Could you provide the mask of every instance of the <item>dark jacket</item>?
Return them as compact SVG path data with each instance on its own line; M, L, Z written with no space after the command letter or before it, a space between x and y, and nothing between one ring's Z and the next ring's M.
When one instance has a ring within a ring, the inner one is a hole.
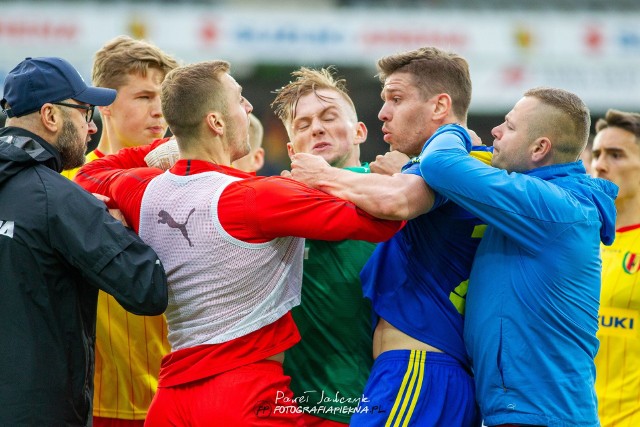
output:
M61 159L57 150L41 138L23 129L9 127L0 130L0 426L85 426L91 424L91 408L93 392L94 349L97 299L99 289L111 294L126 310L139 315L157 315L163 313L167 305L167 287L165 274L156 254L133 233L109 215L103 203L74 183L60 175Z

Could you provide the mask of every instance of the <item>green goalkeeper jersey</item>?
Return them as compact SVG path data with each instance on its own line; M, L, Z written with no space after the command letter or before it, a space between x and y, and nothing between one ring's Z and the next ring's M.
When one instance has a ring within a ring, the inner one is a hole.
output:
M292 376L291 387L298 405L305 413L338 422L347 423L358 404L372 365L372 346L371 303L363 297L359 273L375 248L375 243L349 240L337 242L306 240L301 303L291 311L301 334L301 342L286 352L284 366L285 374ZM369 173L368 165L346 169L362 173Z

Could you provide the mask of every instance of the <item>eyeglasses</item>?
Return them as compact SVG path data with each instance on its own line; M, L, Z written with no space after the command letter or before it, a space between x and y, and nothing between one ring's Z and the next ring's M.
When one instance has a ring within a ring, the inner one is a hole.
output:
M53 104L77 109L86 110L85 117L87 123L90 123L93 117L95 109L95 105L88 105L90 106L85 105L75 104L63 103L60 102L56 103L51 103Z

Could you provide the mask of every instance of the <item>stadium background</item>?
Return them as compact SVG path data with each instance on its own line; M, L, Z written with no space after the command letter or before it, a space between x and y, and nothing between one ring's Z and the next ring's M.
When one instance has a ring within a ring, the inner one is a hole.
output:
M468 124L490 145L490 132L527 88L542 85L561 87L579 94L590 107L594 118L601 116L609 107L640 112L640 0L370 0L288 0L267 2L254 0L202 1L11 1L0 0L0 81L25 56L61 56L73 63L88 82L93 54L106 41L120 34L148 39L184 63L210 59L225 59L232 63L232 71L265 126L265 146L268 164L261 174L276 174L288 165L285 146L286 132L269 107L275 89L287 83L293 70L302 65L314 67L336 65L339 76L344 76L361 118L369 129L369 137L362 150L362 159L368 161L389 148L382 140L377 113L381 105L380 94L381 85L375 76L375 61L381 56L430 44L458 52L469 60L474 88ZM0 113L0 126L5 117Z

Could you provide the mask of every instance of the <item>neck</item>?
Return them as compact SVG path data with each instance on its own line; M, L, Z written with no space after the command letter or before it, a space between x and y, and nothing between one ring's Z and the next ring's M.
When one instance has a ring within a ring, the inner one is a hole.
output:
M27 131L39 137L55 150L59 159L60 154L60 150L57 143L59 134L59 132L53 132L40 124L39 122L28 118L24 119L22 118L16 118L8 119L5 124L5 127L12 127L19 128L25 131ZM47 151L51 151L48 148Z
M447 124L457 124L465 128L466 129L468 129L468 127L465 119L465 121L454 119L456 120L449 123Z
M225 166L231 166L231 162L232 160L228 152L223 149L224 146L222 141L218 137L214 140L206 142L200 141L192 141L176 138L177 139L181 159L185 159L200 160Z
M103 119L103 128L101 134L99 143L97 147L98 150L106 155L115 153L125 146L115 137L115 133L112 129L108 119Z
M360 155L360 151L358 146L350 154L348 158L343 161L338 160L335 164L331 164L332 167L342 168L353 167L357 167L361 166Z
M358 160L354 161L351 161L347 162L340 166L335 166L341 168L360 167L362 164L363 163Z
M448 124L457 124L467 128L467 121L466 117L461 119L454 115L452 111L450 111L450 112L442 121L438 127Z
M632 198L616 199L616 208L617 212L616 223L616 229L633 225L640 224L640 195Z
M29 115L20 117L8 118L5 123L5 127L14 127L23 129L36 135L43 139L53 146L56 144L50 141L55 141L57 135L46 128L38 121L34 113Z

